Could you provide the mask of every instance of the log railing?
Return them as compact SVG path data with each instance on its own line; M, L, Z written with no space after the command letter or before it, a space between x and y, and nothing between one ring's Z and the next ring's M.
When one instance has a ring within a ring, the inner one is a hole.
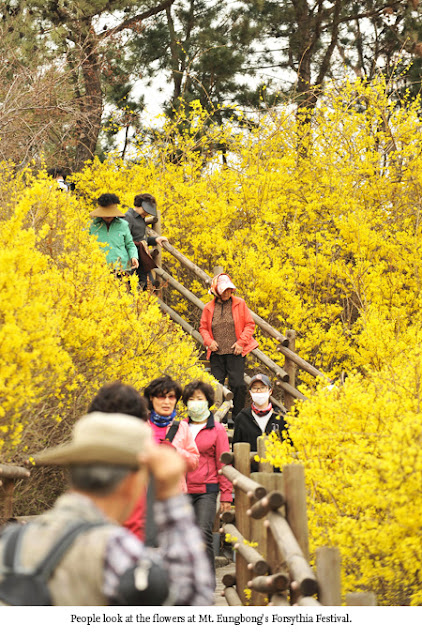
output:
M283 389L284 395L284 404L278 403L284 411L288 410L296 399L306 400L306 397L295 387L296 370L300 369L315 377L321 377L330 382L327 376L298 355L294 350L295 338L295 331L288 331L286 337L253 311L251 312L255 323L267 334L279 342L277 350L285 356L285 364L283 369L259 349L252 350L251 354L277 376L278 380L277 385ZM202 311L204 303L188 289L162 268L160 259L157 267L154 271L156 276L166 282L183 296L187 300ZM164 242L163 247L196 277L209 287L213 277L209 275L168 242ZM190 335L202 346L204 347L202 338L197 330L162 300L158 298L161 308ZM157 238L157 232L147 227L147 234Z
M2 524L13 517L13 499L15 484L17 480L26 479L30 477L30 471L22 467L14 466L12 465L0 464L0 524Z
M235 571L229 569L223 577L224 595L229 606L244 606L250 604L258 606L340 606L342 602L340 571L342 566L338 548L322 547L316 550L315 573L309 563L308 533L305 480L303 466L298 464L285 465L281 474L263 470L250 474L250 461L253 454L248 443L235 443L232 452L223 453L221 459L224 465L220 472L233 483L235 499L235 510L221 514L221 532L232 545L235 551ZM346 594L346 604L358 606L373 605L377 603L373 593ZM259 440L259 448L262 453L266 438L262 436ZM268 469L268 463L260 462L260 469Z

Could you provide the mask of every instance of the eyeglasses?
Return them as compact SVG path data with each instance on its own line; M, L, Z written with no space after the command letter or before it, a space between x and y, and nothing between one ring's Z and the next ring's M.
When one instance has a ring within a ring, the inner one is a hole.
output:
M173 393L168 393L166 394L159 394L155 396L154 397L160 400L170 399L171 400L176 400L177 398L175 394Z
M268 390L268 388L264 386L260 387L252 387L250 390L250 391L255 392L263 392Z

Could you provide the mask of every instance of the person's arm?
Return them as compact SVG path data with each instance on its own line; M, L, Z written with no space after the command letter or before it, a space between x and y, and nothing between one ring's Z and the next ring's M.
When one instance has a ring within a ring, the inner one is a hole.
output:
M132 264L135 268L139 266L138 253L138 249L134 243L130 229L128 224L124 232L124 236L125 246Z
M199 331L204 341L204 346L208 348L212 351L218 351L218 344L214 339L211 333L211 329L212 315L211 309L207 306L205 306L202 312L200 323ZM209 319L211 315L211 320Z
M176 450L185 462L187 471L194 471L198 467L200 455L196 444L187 422L182 420L179 425L178 430L172 444Z
M147 244L150 246L155 246L157 245L162 246L164 242L168 242L168 238L164 236L160 236L156 237L149 236L147 239Z
M232 440L232 445L233 445L238 442L243 442L244 440L242 430L243 432L242 426L239 420L239 416L240 414L237 415L234 421L234 428Z
M181 477L186 470L181 458L170 449L166 450L163 458L163 447L156 447L153 462L149 467L155 479L156 502L155 507L155 516L158 532L158 542L161 555L167 567L169 578L169 598L165 604L172 604L182 606L205 606L213 604L214 591L211 570L205 551L201 532L197 526L193 509L190 500L180 491ZM174 473L174 469L178 466L184 470L178 473ZM169 458L168 453L173 454Z
M196 524L192 506L188 498L181 493L180 484L186 468L182 459L174 450L154 445L149 453L141 458L154 478L156 497L154 508L158 534L158 549L147 548L132 534L124 528L116 526L116 534L110 538L107 546L104 567L104 584L103 589L111 604L138 606L146 605L153 606L177 605L182 606L212 606L214 593L211 571L205 552L201 534Z
M255 329L255 323L252 317L251 313L246 304L242 299L243 313L243 325L240 335L236 341L242 348L248 345L254 333Z

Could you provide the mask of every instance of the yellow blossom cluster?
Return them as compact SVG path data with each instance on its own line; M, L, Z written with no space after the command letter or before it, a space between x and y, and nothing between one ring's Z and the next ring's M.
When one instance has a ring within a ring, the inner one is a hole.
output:
M28 170L24 179L3 166L7 188L3 193L3 205L0 229L0 454L3 462L21 463L32 453L67 438L70 426L84 412L95 393L106 382L120 380L141 390L152 378L167 373L185 383L196 377L206 378L195 343L160 311L155 295L137 291L135 275L131 279L131 292L108 271L104 255L95 239L89 235L89 207L75 196L60 191L43 172L37 178Z

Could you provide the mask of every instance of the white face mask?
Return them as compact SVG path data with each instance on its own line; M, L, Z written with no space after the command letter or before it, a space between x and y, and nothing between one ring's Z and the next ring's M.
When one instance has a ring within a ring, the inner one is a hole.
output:
M269 401L270 395L270 391L264 391L260 392L250 392L251 397L253 402L256 406L260 406L267 405Z
M187 403L187 409L189 417L195 422L206 421L210 413L207 400L189 400Z

